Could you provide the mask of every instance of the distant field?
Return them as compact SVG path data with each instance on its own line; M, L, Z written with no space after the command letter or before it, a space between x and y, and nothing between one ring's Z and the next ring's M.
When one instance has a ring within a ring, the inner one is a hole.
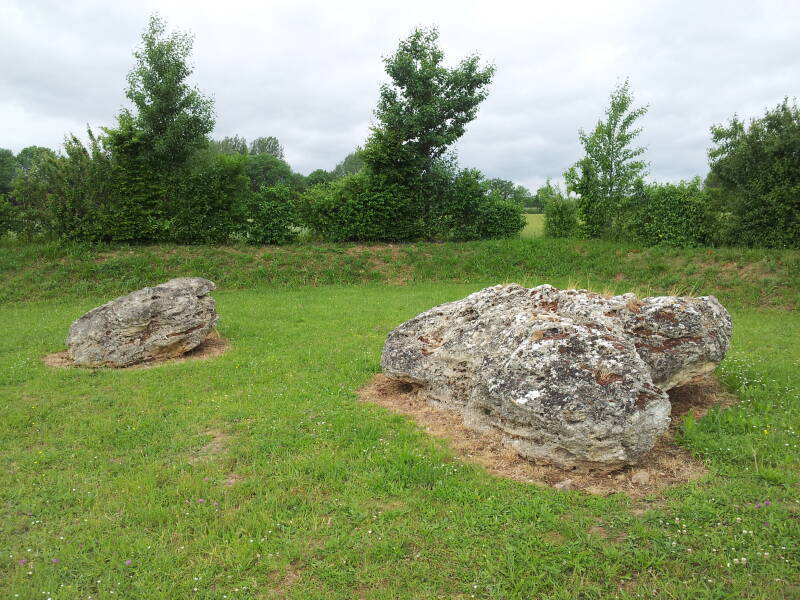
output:
M543 214L525 214L527 224L520 234L522 238L528 238L539 237L543 235L543 226L544 228Z

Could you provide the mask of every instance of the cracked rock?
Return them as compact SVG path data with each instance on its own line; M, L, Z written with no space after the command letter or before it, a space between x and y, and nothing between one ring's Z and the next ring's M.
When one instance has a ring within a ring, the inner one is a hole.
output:
M143 288L91 310L72 324L67 340L68 354L75 365L91 367L124 367L157 359L167 359L186 353L201 344L213 329L218 319L214 300L207 294L215 288L214 282L201 278L176 278L156 286Z
M612 470L638 463L669 425L670 402L665 390L711 370L725 356L732 329L729 315L714 297L688 298L667 297L638 299L632 293L609 298L583 290L559 290L546 284L529 290L515 284L490 287L456 302L440 305L397 327L387 338L381 360L386 376L419 386L429 404L460 413L466 425L474 430L499 432L506 442L526 458L571 469L590 470Z

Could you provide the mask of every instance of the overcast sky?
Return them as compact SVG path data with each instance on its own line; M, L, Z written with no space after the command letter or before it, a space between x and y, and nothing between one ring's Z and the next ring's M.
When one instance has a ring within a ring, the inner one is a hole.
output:
M0 0L0 145L16 152L29 144L58 148L66 133L112 124L124 102L125 77L133 64L132 54L151 13L159 11L171 29L187 30L195 34L193 81L201 91L214 98L217 117L214 137L239 134L249 139L273 134L283 143L290 166L305 174L317 168L330 169L368 136L380 83L386 80L382 61L415 26L438 25L447 63L453 64L472 51L498 67L488 97L457 147L462 166L477 167L488 177L504 177L535 189L548 175L557 178L581 155L577 129L591 129L605 109L611 88L628 76L638 104L651 106L641 123L652 180L673 180L706 174L710 125L728 120L734 113L750 119L787 97L800 96L800 0L768 2L642 1L533 2L404 0L392 2L216 1Z

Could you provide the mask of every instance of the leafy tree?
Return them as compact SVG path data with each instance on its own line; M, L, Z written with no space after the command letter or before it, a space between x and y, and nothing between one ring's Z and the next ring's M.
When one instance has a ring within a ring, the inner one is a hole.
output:
M328 183L341 178L361 172L365 166L362 154L363 150L359 147L353 152L349 154L340 162L336 166L332 171L327 171L323 169L318 169L310 173L305 179L305 186L308 187L324 183Z
M444 55L438 46L438 30L432 29L417 29L407 38L401 41L396 52L383 61L391 81L381 87L379 101L375 113L378 120L362 153L367 172L372 179L369 188L379 198L391 197L390 189L400 185L405 191L395 194L396 202L406 203L391 209L396 218L405 218L405 222L392 221L392 239L435 238L440 237L448 208L443 201L455 177L455 158L448 153L448 148L463 135L466 125L475 118L480 103L485 99L494 71L494 66L481 67L478 55L468 56L452 69L443 64Z
M786 98L773 109L765 111L764 116L746 123L734 116L727 125L716 125L711 128L713 147L708 151L711 171L708 181L721 192L723 202L733 218L728 243L773 247L800 247L800 110L795 99L792 103Z
M614 219L624 199L631 196L646 173L647 163L638 158L645 152L645 148L632 146L633 142L641 132L641 128L635 128L636 121L646 114L647 107L632 108L633 99L628 79L611 92L609 105L605 112L605 119L599 120L591 134L580 129L579 136L586 155L564 173L568 191L578 194L577 205L579 219L582 223L583 233L588 237L602 237L610 235L614 228Z
M558 184L553 185L551 178L548 177L543 185L539 187L533 197L531 205L538 208L541 212L545 210L549 202L561 199L565 197L565 194Z
M310 186L328 183L336 179L333 172L329 172L323 169L318 169L311 172L306 178L305 182L306 186Z
M250 154L268 154L280 159L284 160L284 150L278 139L272 136L267 137L259 137L252 141L249 150Z
M462 60L456 68L448 68L443 65L444 54L438 46L438 29L417 29L406 39L401 41L396 52L384 60L386 71L392 82L381 86L379 103L375 112L379 122L365 148L364 161L375 171L395 181L413 185L418 178L431 172L434 161L443 157L451 145L463 135L466 125L475 118L479 106L488 94L487 88L494 74L494 66L481 67L478 55L472 55Z
M349 154L339 163L336 166L331 173L334 178L339 178L360 172L364 168L365 164L363 157L363 150L359 147L353 152Z
M211 148L218 153L230 155L235 154L248 154L248 147L246 139L237 135L232 136L227 136L220 140L215 140L211 142Z
M511 181L498 178L484 180L483 185L488 195L496 199L514 203L520 206L528 206L532 198L529 190L522 185L518 185Z
M19 166L23 171L27 171L38 156L45 154L55 158L55 152L49 148L38 146L29 146L24 148L17 154L16 159Z
M519 206L486 195L482 174L474 170L458 170L454 154L447 149L464 133L466 125L476 116L479 104L485 97L494 72L494 66L482 67L476 55L469 56L452 69L443 65L443 54L438 45L438 33L435 28L416 30L399 44L398 50L384 61L391 82L382 86L376 113L378 120L363 150L347 158L333 172L355 171L331 182L309 187L299 200L300 213L306 225L323 238L334 241L355 240L469 239L506 236L519 231L524 225Z
M148 154L147 158L153 168L160 170L184 165L193 152L208 145L207 135L214 129L213 101L188 84L187 80L193 71L188 62L194 40L190 34L182 32L167 33L165 23L158 15L153 15L143 36L141 46L133 53L137 63L128 76L127 98L133 103L136 112L130 116L132 131L143 143L140 149ZM120 121L127 119L127 108L120 115Z
M170 227L177 223L179 207L184 201L177 197L186 188L184 180L190 176L191 160L198 152L207 150L209 143L207 135L214 127L213 102L186 82L193 70L188 62L193 40L189 34L180 32L167 33L164 21L157 16L152 16L142 38L141 46L133 53L137 63L129 74L126 95L134 106L134 111L124 109L119 113L117 127L106 129L103 142L109 149L114 165L115 183L112 228L107 234L111 239L144 241L170 238ZM206 200L200 195L193 200L200 207Z
M247 158L247 174L250 179L252 192L258 192L263 186L270 187L276 186L281 184L291 188L294 187L293 173L289 165L284 161L270 154L261 154L249 155Z
M515 184L511 181L498 178L491 178L493 179L488 179L483 182L484 187L489 195L495 196L504 200L510 200L513 198L515 190Z
M13 181L17 168L17 160L14 154L11 150L0 148L0 198L11 191Z

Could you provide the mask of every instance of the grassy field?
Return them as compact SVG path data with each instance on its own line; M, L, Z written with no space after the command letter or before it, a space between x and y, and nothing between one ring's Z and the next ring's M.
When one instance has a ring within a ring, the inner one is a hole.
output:
M673 290L697 294L715 294L727 305L800 309L800 251L731 248L711 249L640 248L629 244L538 238L440 244L428 243L381 245L333 244L302 244L287 246L121 246L95 247L48 244L24 245L0 242L0 302L111 297L174 277L202 274L226 290L364 284L413 285L423 283L494 283L515 281L524 284L560 280L575 286L614 291L637 290L644 294L661 293Z
M525 216L527 224L520 234L522 238L526 239L540 237L543 235L544 227L544 214L526 214Z
M799 597L800 465L800 313L789 309L798 298L796 252L638 250L613 245L535 241L446 246L433 244L390 247L321 246L267 249L181 247L66 249L53 246L5 247L0 252L0 319L9 324L0 345L0 598L234 599L301 598L677 598L794 598ZM421 311L501 280L567 285L589 281L596 289L646 286L655 290L675 285L714 291L731 307L735 325L733 348L718 372L740 402L684 425L679 440L710 467L708 477L641 501L543 489L492 477L479 467L457 461L445 443L428 437L406 419L357 401L355 391L378 371L382 343L389 329ZM41 364L43 354L61 349L69 322L115 294L180 273L219 278L220 332L233 343L230 352L210 360L167 364L145 370L54 370ZM678 264L680 279L671 282L654 264ZM330 285L323 268L340 268L341 285Z

